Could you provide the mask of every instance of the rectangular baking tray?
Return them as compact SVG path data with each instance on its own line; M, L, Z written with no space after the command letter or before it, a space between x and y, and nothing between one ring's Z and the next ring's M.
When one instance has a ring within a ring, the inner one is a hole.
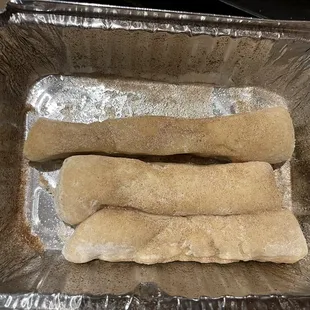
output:
M121 308L206 309L228 308L233 309L300 309L310 307L310 256L292 265L251 262L222 265L177 262L147 266L130 263L114 263L95 261L80 265L71 264L63 259L60 249L73 230L59 221L55 213L52 194L57 181L59 163L29 166L22 154L23 142L31 125L39 116L75 122L88 122L139 115L164 115L184 117L199 117L225 115L281 105L288 108L292 116L296 133L296 148L292 160L281 167L275 167L275 177L284 198L284 205L296 214L309 244L310 232L309 204L310 200L310 107L308 103L310 95L310 24L306 22L264 20L189 13L48 1L22 1L10 1L0 17L0 203L1 208L0 223L0 308L17 309L117 309Z

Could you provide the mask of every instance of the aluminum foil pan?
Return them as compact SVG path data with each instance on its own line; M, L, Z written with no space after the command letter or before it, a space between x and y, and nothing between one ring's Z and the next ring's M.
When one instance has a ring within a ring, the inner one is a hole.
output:
M310 122L309 92L310 44L310 24L306 22L275 21L174 12L48 1L10 1L7 9L0 17L0 199L1 214L0 219L0 308L19 309L80 309L105 308L109 309L182 308L283 309L309 308L310 297L310 255L295 265L250 262L225 265L178 262L148 266L131 263L112 263L96 261L81 265L70 264L64 260L60 252L64 242L73 231L59 220L55 213L52 195L56 184L60 163L29 167L22 155L23 142L30 126L39 116L75 122L87 122L138 115L165 115L189 117L224 115L281 105L290 109L296 132L296 148L293 159L281 167L275 167L277 183L284 197L284 205L297 215L306 238L310 243L310 220L309 213L310 191Z

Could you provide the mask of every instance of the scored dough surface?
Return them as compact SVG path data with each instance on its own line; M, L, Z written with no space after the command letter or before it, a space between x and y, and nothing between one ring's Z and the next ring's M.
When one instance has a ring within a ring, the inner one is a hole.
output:
M97 258L111 262L130 261L146 264L164 263L174 261L195 261L203 263L228 263L241 260L246 261L250 260L265 261L280 263L293 263L304 257L308 251L306 242L296 219L290 211L286 210L267 212L251 215L212 216L176 217L153 215L131 210L122 210L106 208L99 211L80 224L65 245L63 253L67 260L76 263L84 263Z
M92 155L71 156L65 160L61 169L56 194L56 209L60 218L68 224L74 225L79 223L101 208L107 206L132 208L153 214L174 215L227 215L234 214L255 213L267 210L279 210L282 206L281 196L277 188L271 164L261 162L237 163L205 166L200 165L147 163L140 160Z

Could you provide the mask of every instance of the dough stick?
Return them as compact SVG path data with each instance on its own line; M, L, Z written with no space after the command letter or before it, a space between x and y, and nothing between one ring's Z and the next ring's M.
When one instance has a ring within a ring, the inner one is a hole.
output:
M199 119L186 119L157 116L147 116L119 119L112 119L99 123L86 124L61 122L42 118L37 121L30 130L24 149L25 155L30 161L44 161L52 159L63 158L76 154L102 153L109 154L149 155L193 154L203 157L220 157L229 159L234 162L255 161L265 161L272 164L283 162L291 157L294 147L294 132L291 117L285 108L271 108L255 112L222 117Z
M241 260L246 261L250 260L265 261L280 263L293 263L304 257L308 251L306 242L296 219L292 213L287 210L268 212L252 215L214 216L172 217L151 215L131 210L119 210L106 208L96 213L78 226L73 235L67 242L63 250L63 254L67 260L76 263L84 263L95 259L99 259L113 262L130 261L146 264L164 263L174 261L195 261L203 263L228 263Z
M272 168L269 163L259 162L239 163L203 166L199 165L148 163L134 159L118 158L92 155L72 156L65 160L60 172L60 176L56 194L56 205L59 216L62 220L72 225L79 223L104 206L108 206L134 208L152 214L175 215L224 215L250 213L281 209L282 200L276 186Z

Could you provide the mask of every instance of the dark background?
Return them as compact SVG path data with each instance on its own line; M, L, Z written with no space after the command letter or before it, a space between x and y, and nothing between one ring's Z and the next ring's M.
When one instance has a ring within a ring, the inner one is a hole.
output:
M87 2L125 6L161 9L184 11L204 13L241 16L248 17L255 17L276 19L299 20L310 20L310 0L199 0L176 1L150 0L82 0L81 2Z

